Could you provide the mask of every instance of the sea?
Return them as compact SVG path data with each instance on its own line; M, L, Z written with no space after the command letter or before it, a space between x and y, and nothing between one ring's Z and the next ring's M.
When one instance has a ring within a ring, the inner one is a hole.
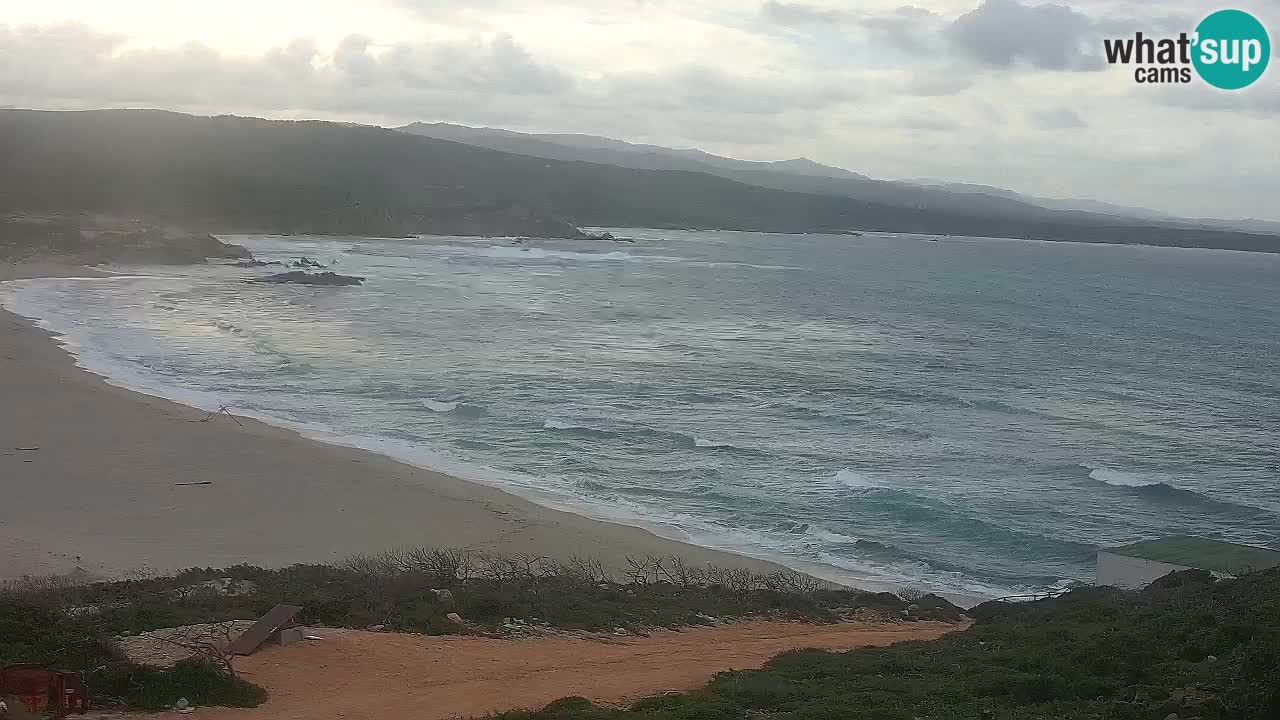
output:
M632 242L424 236L412 238L225 236L265 261L294 262L305 256L335 272L367 277L359 287L322 287L254 282L283 268L113 266L109 277L17 281L0 286L3 305L57 333L81 365L116 384L209 410L223 407L333 443L359 447L505 489L547 506L645 528L666 537L774 561L836 581L878 587L909 587L976 598L1034 594L1091 582L1097 549L1168 535L1194 535L1280 549L1280 255L1192 249L893 234L805 235L607 228Z

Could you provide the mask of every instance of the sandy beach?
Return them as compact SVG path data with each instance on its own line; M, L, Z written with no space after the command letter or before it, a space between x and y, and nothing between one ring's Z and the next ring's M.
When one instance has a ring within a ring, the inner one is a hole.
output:
M249 563L270 566L339 560L347 555L407 546L454 546L559 557L588 554L620 568L629 554L678 554L691 561L775 569L770 563L659 538L648 531L548 509L497 489L404 464L376 454L324 444L257 421L219 416L203 423L204 411L112 386L75 365L72 357L47 333L11 313L0 311L0 577L68 572L77 568L113 578L142 569L158 571ZM47 264L0 265L0 281L29 277L92 274L88 268Z

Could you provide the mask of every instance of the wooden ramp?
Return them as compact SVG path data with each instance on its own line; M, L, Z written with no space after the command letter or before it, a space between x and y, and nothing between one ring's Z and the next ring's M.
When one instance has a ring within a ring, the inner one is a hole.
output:
M270 637L291 624L294 618L303 608L289 605L277 605L248 629L231 642L228 650L234 655L250 655Z

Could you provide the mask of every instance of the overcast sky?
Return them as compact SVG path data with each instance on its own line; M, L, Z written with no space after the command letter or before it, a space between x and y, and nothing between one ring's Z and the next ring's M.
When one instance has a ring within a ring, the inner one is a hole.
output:
M1191 31L1202 17L1224 5L1200 0L1078 0L1043 5L1033 0L940 0L909 6L898 0L365 0L44 0L29 2L0 1L0 104L33 108L154 107L194 112L347 120L393 126L413 121L444 121L543 132L580 132L766 160L803 156L889 180L923 178L990 184L1046 196L1094 198L1188 215L1280 219L1280 23L1277 0L1239 0L1228 6L1253 11L1272 33L1273 67L1247 91L1223 92L1202 85L1140 86L1129 71L1105 66L1100 59L1102 37Z

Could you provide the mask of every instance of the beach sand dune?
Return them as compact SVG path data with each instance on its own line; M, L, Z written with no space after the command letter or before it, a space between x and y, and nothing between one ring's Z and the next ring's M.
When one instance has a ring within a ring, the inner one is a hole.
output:
M0 311L0 577L67 572L77 568L112 578L145 567L158 571L249 563L270 566L338 560L350 554L410 546L468 547L564 558L573 554L598 557L611 567L623 567L627 555L678 553L688 560L775 570L772 564L660 538L647 531L547 509L497 489L403 464L373 453L328 445L256 421L218 416L204 423L207 412L109 385L100 377L80 370L48 334L9 312ZM90 269L65 265L0 265L0 281L22 277L94 274Z
M469 637L440 637L345 630L319 630L324 639L297 645L269 647L237 663L243 677L269 690L269 700L257 709L200 708L194 716L208 720L351 718L422 719L481 716L497 711L541 707L554 699L577 695L607 705L701 686L723 670L758 668L777 653L800 648L846 649L887 645L904 640L931 639L964 626L937 622L893 623L862 622L821 625L775 622L750 623L688 629L682 632L658 631L648 636L598 640L553 637L510 640Z

